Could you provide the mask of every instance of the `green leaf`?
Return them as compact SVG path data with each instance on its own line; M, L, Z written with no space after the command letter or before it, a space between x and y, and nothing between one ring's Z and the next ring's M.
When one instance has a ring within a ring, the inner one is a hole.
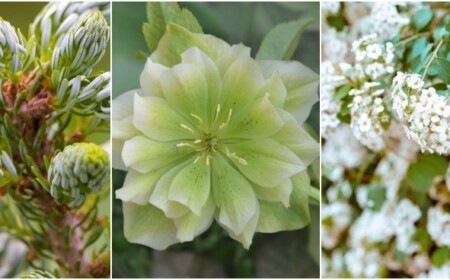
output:
M432 257L432 261L433 265L439 268L449 261L450 259L450 248L446 247L441 247L443 248L439 248L433 252Z
M414 24L417 30L419 31L426 27L431 21L433 15L430 9L426 8L418 10L414 13Z
M367 204L370 209L375 211L379 211L384 203L386 199L386 188L376 183L370 186L368 192L367 198L368 200Z
M279 24L268 33L264 39L258 52L255 59L261 60L268 59L285 60L289 60L294 53L298 45L300 37L302 33L307 25L314 21L314 18L307 18L305 19L297 20Z
M441 80L447 84L450 84L450 63L447 59L439 57L435 59L435 62L437 67L438 75Z
M408 169L406 179L413 189L419 192L427 192L431 186L435 176L444 176L447 168L447 163L444 157L436 155L425 155L417 162L411 165Z
M143 23L143 34L149 50L152 52L156 49L159 41L165 32L167 23L174 23L184 27L194 33L203 33L202 28L193 14L188 9L181 9L176 2L149 2L147 5L147 18L148 22Z
M413 240L419 242L425 250L427 250L432 246L433 242L429 234L425 228L419 227L416 231L413 237Z
M342 99L343 97L347 96L351 88L351 86L349 85L343 85L337 89L336 93L333 97L333 100L338 101Z

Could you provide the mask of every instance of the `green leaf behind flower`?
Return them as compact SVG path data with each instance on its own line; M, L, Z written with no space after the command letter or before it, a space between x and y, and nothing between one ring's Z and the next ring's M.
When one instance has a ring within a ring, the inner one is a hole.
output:
M176 2L149 2L147 5L147 18L148 22L143 23L143 33L149 50L152 52L156 49L159 41L165 32L167 23L174 23L184 27L189 30L195 33L203 33L202 28L193 14L188 9L181 9Z
M418 10L414 13L414 25L418 31L422 30L424 28L430 23L433 16L433 15L430 9L426 8Z
M315 20L312 18L306 18L279 24L268 33L264 39L258 52L256 56L258 60L268 59L289 60L294 53L298 45L300 37L307 25Z
M435 64L437 68L437 72L440 79L447 84L450 84L450 61L444 58L437 57L435 63L437 64Z
M413 189L419 192L427 192L431 186L435 176L441 176L445 175L446 169L448 165L446 161L443 157L436 155L430 154L424 156L417 162L411 165L408 169L406 179Z

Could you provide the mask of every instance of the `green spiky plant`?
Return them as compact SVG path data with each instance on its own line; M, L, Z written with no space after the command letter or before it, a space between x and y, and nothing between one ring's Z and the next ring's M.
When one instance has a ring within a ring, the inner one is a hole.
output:
M109 235L109 155L99 144L109 140L110 73L97 65L103 58L109 43L109 26L105 16L109 15L109 2L60 2L46 4L30 26L28 38L6 20L0 19L0 231L15 239L21 240L26 247L26 261L29 267L25 266L21 276L27 278L80 277L109 277L110 271ZM2 259L0 266L7 265L8 259ZM7 250L5 246L0 247L0 253Z

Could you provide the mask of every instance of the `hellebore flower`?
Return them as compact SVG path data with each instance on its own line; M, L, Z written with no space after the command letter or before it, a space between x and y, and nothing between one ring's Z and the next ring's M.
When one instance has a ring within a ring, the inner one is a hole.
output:
M48 180L51 184L50 193L55 199L58 204L66 204L70 207L77 207L85 201L87 195L97 192L104 186L109 179L109 157L107 152L101 147L93 143L75 143L75 144L67 146L52 159L48 172Z
M150 56L140 77L141 89L128 92L113 100L112 130L113 144L113 167L128 171L123 187L116 192L116 196L123 201L125 236L131 242L143 244L161 250L175 243L189 241L206 230L214 220L247 249L255 232L272 232L297 229L309 224L308 199L309 179L305 169L318 155L318 144L300 125L308 116L312 105L317 101L317 75L299 62L271 61L256 61L250 57L250 49L242 45L230 45L213 36L192 33L177 25L169 24L155 52Z

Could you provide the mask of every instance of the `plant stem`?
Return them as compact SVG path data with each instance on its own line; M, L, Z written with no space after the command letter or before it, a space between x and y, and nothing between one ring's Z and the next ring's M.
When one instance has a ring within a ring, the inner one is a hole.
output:
M432 62L435 58L437 55L438 50L439 50L442 45L444 41L442 38L439 43L435 49L430 59L425 67L425 68L424 72L422 76L422 80L424 79L429 68Z
M427 31L427 32L418 33L414 35L403 39L398 42L394 45L396 47L400 45L405 44L417 38L423 36L432 34L429 32L431 31Z
M319 205L320 203L320 190L316 188L312 187L310 187L309 190L309 198L311 198L310 202L313 204L315 204Z

